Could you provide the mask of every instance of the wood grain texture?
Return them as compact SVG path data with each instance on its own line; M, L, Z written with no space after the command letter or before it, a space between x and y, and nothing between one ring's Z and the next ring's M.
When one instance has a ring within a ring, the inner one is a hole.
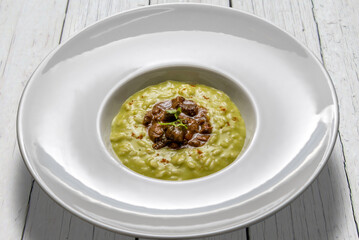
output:
M29 210L26 227L24 232L23 239L34 239L38 240L47 239L85 240L89 239L98 240L134 240L134 238L125 236L100 228L80 219L63 208L56 203L45 193L42 190L37 184L35 184L31 195L31 206Z
M243 10L267 19L288 32L314 52L317 57L323 61L334 82L338 95L341 113L340 138L337 142L328 163L313 184L288 206L272 216L248 228L229 233L207 238L213 240L248 239L267 239L358 239L357 227L354 216L359 219L359 167L357 162L358 156L359 129L358 70L359 2L352 0L303 0L290 1L234 0L230 4L235 8ZM122 11L151 4L175 2L191 2L230 6L229 1L217 0L56 0L42 1L38 0L0 0L0 160L0 235L0 239L20 239L24 228L23 239L117 239L129 240L134 238L114 233L92 225L71 214L58 205L43 192L35 182L29 199L29 195L32 185L32 179L23 163L16 143L15 124L17 107L21 93L30 75L46 54L58 44L85 27L103 18ZM27 214L28 201L30 204Z
M56 236L60 236L61 232L61 226L64 213L64 209L56 204L50 199L48 195L44 194L43 192L37 184L34 185L31 195L31 206L29 210L26 227L24 232L23 239L50 239ZM54 214L48 214L49 212Z
M98 0L94 1L90 0L70 0L67 13L63 31L62 39L63 41L67 39L71 36L86 27L104 18L120 12L148 5L148 0L123 0L119 1L115 0Z
M0 2L0 112L0 202L0 239L20 239L25 221L30 190L32 185L32 179L25 166L21 158L16 141L16 116L18 103L23 89L32 72L46 54L58 44L64 15L64 10L67 3L62 0L51 0L40 3L35 0L10 0Z
M357 225L359 220L359 118L359 23L359 2L351 0L334 0L327 1L319 0L313 2L313 12L318 26L324 63L333 81L337 92L340 108L340 138L345 158L345 167L351 192L352 202Z
M230 3L229 0L151 0L150 3L151 5L165 3L201 3L214 5L223 6L229 7Z
M349 188L347 184L341 145L337 143L335 147L332 155L327 165L319 176L309 188L292 203L287 207L262 222L250 227L249 233L250 239L357 239L357 233L354 222L351 205ZM247 11L266 19L285 30L306 46L320 59L322 51L318 35L316 20L312 10L313 6L311 1L292 1L288 0L282 1L262 1L258 0L246 1L238 1L231 1L234 8Z
M23 239L33 240L34 239L52 239L51 235L57 239L76 240L99 239L134 240L134 238L121 235L95 226L77 217L59 206L35 183L33 193L31 194L30 205L27 221ZM144 6L149 2L144 0L134 1L121 1L109 0L105 1L101 0L95 1L90 0L72 1L70 0L67 5L64 11L66 15L62 31L61 40L62 42L82 29L104 18L123 11L138 7Z

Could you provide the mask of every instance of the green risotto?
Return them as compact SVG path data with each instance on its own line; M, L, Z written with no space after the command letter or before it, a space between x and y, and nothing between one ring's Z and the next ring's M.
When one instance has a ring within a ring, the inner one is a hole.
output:
M235 105L226 94L221 91L215 89L204 85L192 85L184 83L172 81L167 81L156 85L150 86L136 93L127 99L114 119L112 123L112 127L110 138L112 145L114 151L122 163L130 169L146 176L159 179L170 180L184 180L198 178L211 174L220 170L227 166L234 161L241 151L243 147L246 135L245 125L239 111ZM146 113L151 110L156 103L170 100L179 96L183 97L191 102L194 102L207 111L208 118L212 129L207 142L203 146L195 147L190 146L185 148L173 149L169 147L164 147L159 149L155 149L148 133L148 130L143 123Z

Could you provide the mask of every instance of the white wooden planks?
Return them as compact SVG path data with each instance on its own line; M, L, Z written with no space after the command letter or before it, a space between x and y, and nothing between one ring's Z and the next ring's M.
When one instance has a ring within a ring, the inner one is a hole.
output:
M94 226L88 222L84 221L70 213L57 204L45 193L41 189L37 184L35 184L32 191L31 198L31 206L29 210L25 231L24 232L23 239L37 239L35 240L50 239L83 240L87 239L102 240L134 240L134 238L120 235Z
M323 61L334 83L337 93L340 106L340 138L345 158L344 162L349 184L350 184L352 201L357 224L359 220L359 122L359 40L359 2L351 0L332 0L328 1L318 0L313 2L313 12L315 16L318 27L322 49Z
M113 0L98 0L94 1L88 0L79 0L81 1L70 0L63 32L62 41L66 40L69 37L73 35L87 26L91 25L97 21L114 14L135 8L148 5L148 0L123 0L119 1Z
M30 207L24 232L23 239L49 239L65 234L61 230L62 219L64 214L64 209L56 204L50 199L48 195L44 194L40 187L35 183L31 193L31 207ZM51 212L53 214L47 214Z
M350 194L346 180L346 175L344 167L344 158L340 144L337 144L327 166L324 169L318 178L303 194L290 205L271 217L262 222L250 227L249 233L250 239L357 239L357 233L355 228L350 199ZM313 6L311 1L264 1L252 0L250 5L248 1L233 1L233 7L247 11L264 18L275 24L288 32L305 45L320 59L321 57L321 48L318 35L317 26L312 10ZM336 184L336 186L331 185L331 183Z
M151 5L165 3L201 3L215 5L224 6L229 7L230 3L229 0L151 0L150 3Z
M40 189L36 182L31 197L29 211L24 233L23 239L66 239L70 240L105 239L109 239L134 240L134 238L125 236L102 229L80 219L59 206ZM90 1L73 1L69 0L66 10L66 18L64 22L63 30L61 40L64 41L77 32L89 25L103 18L125 10L146 5L147 1L140 0L140 1Z
M246 230L240 230L206 239L246 239L246 233L250 239L359 239L353 213L359 218L359 170L357 161L359 133L358 128L358 61L359 3L353 0L280 1L232 0L233 7L254 13L269 20L293 35L322 59L334 82L338 95L341 111L340 139L337 143L328 164L310 187L291 204L276 214ZM0 144L0 225L0 239L21 239L32 180L22 162L15 140L15 124L16 110L21 92L29 76L44 56L61 41L65 40L76 32L102 18L124 10L147 5L172 2L191 2L206 3L224 6L230 6L230 1L214 0L197 1L177 0L95 0L53 0L49 1L31 0L1 1L0 2ZM53 202L35 183L32 191L28 216L23 236L25 239L134 239L96 227L78 218Z
M20 239L22 234L26 214L29 195L32 183L32 179L22 161L16 142L16 127L15 129L17 107L23 88L31 74L35 68L46 54L58 44L63 20L66 1L60 0L39 1L33 0L22 1L22 0L0 1L0 120L0 230L0 239Z

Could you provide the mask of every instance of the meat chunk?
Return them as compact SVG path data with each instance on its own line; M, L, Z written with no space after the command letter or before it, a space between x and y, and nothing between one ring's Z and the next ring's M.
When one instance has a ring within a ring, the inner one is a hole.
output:
M188 122L188 125L187 126L189 131L194 132L192 133L197 133L199 130L199 125L194 119L190 119Z
M168 144L166 143L168 142L164 141L161 140L157 142L152 145L153 148L155 149L159 149L164 147Z
M172 108L176 109L181 106L181 105L185 100L185 98L181 96L177 96L177 97L171 100L172 104Z
M197 124L201 125L205 123L206 121L207 123L207 119L204 117L199 117L201 118L196 118L196 120Z
M150 138L154 143L152 147L155 149L159 149L167 146L168 147L174 149L179 149L187 146L196 147L204 145L208 140L212 131L212 128L207 115L207 109L197 105L193 100L187 100L181 96L176 97L176 98L155 104L151 111L149 111L144 115L143 123L148 129L148 133Z
M162 121L169 122L175 121L176 120L175 115L170 113L166 111L165 111L163 116Z
M198 139L195 138L191 139L188 143L189 145L194 147L198 147L202 145L203 145Z
M196 115L198 112L198 105L194 102L190 100L186 100L181 104L182 112L192 117Z
M209 139L210 135L206 135L198 134L196 137L198 140L203 141L205 142Z
M186 131L185 137L184 137L188 142L191 138L192 140L193 135L194 134L190 131Z
M159 114L164 110L161 105L161 103L158 103L154 105L152 109L152 114L155 115Z
M177 149L181 148L181 145L180 144L175 142L172 142L167 146L173 149Z
M152 113L153 112L149 111L145 114L143 121L143 125L147 126L151 123L153 116L152 117Z
M169 126L166 130L166 131L165 135L167 139L171 140L178 143L183 142L185 134L185 129L182 127Z
M163 134L164 134L164 130L163 126L157 123L153 123L155 124L152 124L148 131L149 136L152 141L156 143L157 142L161 139Z
M200 134L201 133L209 134L212 133L212 128L210 124L211 123L205 123L202 125L201 126Z

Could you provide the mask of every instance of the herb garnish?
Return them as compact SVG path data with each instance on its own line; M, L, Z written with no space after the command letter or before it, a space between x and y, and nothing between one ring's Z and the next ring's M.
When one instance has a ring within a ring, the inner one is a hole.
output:
M179 107L176 109L166 110L167 113L174 114L174 115L176 119L175 121L166 123L160 122L158 123L161 125L172 125L176 127L182 126L186 128L187 130L187 125L183 123L181 119L179 119L179 116L181 113L182 112L181 107Z

